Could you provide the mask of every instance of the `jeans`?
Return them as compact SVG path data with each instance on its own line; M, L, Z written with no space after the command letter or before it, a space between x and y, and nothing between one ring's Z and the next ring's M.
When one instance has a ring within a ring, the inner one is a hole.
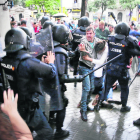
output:
M81 110L83 111L87 111L87 105L89 102L89 100L90 98L87 99L87 98L89 94L89 92L94 90L94 73L92 73L86 77L85 78L82 82L82 90L81 105ZM92 68L92 70L87 68L83 66L79 66L79 74L82 75L87 74L93 70Z

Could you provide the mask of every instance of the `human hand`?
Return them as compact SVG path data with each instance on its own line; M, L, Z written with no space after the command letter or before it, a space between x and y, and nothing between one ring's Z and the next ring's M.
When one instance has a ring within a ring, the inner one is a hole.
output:
M82 51L86 51L85 46L84 44L79 44L78 47L79 45L79 50Z
M9 116L10 114L18 112L17 111L17 107L18 95L17 93L14 99L14 95L13 90L9 89L8 88L7 94L5 90L3 93L4 102L5 103L1 104L1 109L5 114Z
M47 57L45 59L45 63L49 63L47 64L52 63L54 64L55 58L54 52L53 54L51 51L50 51L47 52Z
M48 64L51 63L55 64L54 63L55 57L54 52L53 54L50 50L49 52L48 50L47 55L43 55L41 61Z
M84 58L82 59L89 61L93 62L92 61L92 57L91 59L88 55L86 55L82 57Z

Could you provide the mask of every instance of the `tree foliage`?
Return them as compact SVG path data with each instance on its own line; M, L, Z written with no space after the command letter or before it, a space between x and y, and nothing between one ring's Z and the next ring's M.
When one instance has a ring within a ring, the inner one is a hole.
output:
M25 0L14 0L14 5L21 5L21 6L25 7Z
M88 11L91 12L96 12L97 11L101 8L102 11L100 19L101 18L102 20L102 16L104 12L107 8L110 9L115 9L116 7L116 0L93 0L95 1L90 0L88 3Z
M129 20L130 22L131 18L133 10L140 2L139 0L119 0L121 6L124 10L128 9L130 12L130 16Z
M43 10L45 12L46 10L46 12L51 14L52 15L59 12L58 11L58 10L60 6L60 1L62 0L26 0L25 3L27 7L29 7L33 5L35 6L35 9Z

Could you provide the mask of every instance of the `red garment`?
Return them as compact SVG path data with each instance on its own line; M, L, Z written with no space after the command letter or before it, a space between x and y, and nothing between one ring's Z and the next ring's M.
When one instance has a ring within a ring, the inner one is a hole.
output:
M37 27L34 28L35 33L38 33Z

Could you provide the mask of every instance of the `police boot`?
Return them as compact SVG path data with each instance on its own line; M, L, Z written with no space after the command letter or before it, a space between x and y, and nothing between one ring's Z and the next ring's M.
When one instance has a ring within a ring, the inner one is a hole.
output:
M97 105L94 106L94 110L96 110L98 112L100 109L102 102L102 100L98 100L98 101Z
M87 111L80 110L81 116L81 118L83 121L87 121Z
M54 139L58 139L63 138L69 136L69 131L61 129L58 130L57 129L54 135Z
M120 110L120 112L129 112L131 109L131 107L127 106L122 106Z
M139 125L140 127L140 118L134 121L133 122L134 125Z

